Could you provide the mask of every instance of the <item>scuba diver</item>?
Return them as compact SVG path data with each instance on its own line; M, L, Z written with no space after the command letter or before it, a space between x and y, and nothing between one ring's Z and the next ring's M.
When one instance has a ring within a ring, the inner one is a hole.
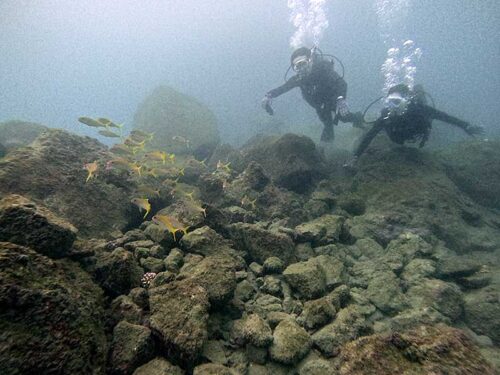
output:
M314 108L323 124L324 128L321 137L321 141L327 143L333 142L334 138L334 131L333 126L338 124L339 120L343 122L352 122L354 127L363 127L363 117L361 112L354 114L350 112L346 99L347 89L347 85L345 81L334 69L334 61L324 58L323 54L315 46L311 49L305 47L301 47L293 52L291 56L291 67L297 73L287 80L283 85L268 92L262 100L262 107L272 116L274 112L271 106L273 99L287 92L296 87L300 88L302 95L306 102Z
M357 160L363 153L377 134L382 130L386 132L392 142L402 145L406 142L413 143L419 141L419 148L423 148L429 137L433 120L439 120L456 126L462 129L471 136L483 134L484 130L481 126L476 126L440 111L431 106L427 105L426 94L421 85L416 85L412 91L406 84L399 84L390 89L385 99L383 108L380 116L374 123L372 127L363 137L355 152L353 158L345 164L345 167L354 167Z

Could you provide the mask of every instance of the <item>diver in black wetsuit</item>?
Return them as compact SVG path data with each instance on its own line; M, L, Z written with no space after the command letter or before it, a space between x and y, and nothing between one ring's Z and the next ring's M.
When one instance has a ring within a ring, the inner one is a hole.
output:
M281 95L296 87L300 88L303 97L316 111L324 126L321 138L321 142L333 142L334 138L334 131L333 126L338 124L339 120L343 122L352 122L355 127L363 127L363 118L360 112L354 114L350 112L346 101L347 85L345 81L334 69L333 61L323 58L322 54L308 48L302 47L293 52L291 59L291 65L297 74L288 79L285 84L268 92L262 101L263 107L271 116L274 112L271 106L272 99Z
M385 104L380 116L375 122L372 127L363 137L360 143L354 153L354 157L344 166L348 167L352 167L363 153L377 134L382 130L385 130L391 140L396 143L401 145L407 142L414 143L420 140L419 147L422 148L429 138L433 120L439 120L456 126L464 130L467 134L471 135L482 134L484 130L481 126L476 126L440 111L431 106L427 105L425 94L421 85L415 86L414 90L410 90L407 85L401 84L391 88L385 100Z

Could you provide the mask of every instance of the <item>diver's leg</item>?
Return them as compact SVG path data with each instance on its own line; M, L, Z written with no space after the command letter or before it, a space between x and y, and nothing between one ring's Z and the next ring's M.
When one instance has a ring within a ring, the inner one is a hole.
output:
M330 143L334 142L334 121L331 108L324 105L316 109L317 114L322 122L324 127L320 138L321 142Z

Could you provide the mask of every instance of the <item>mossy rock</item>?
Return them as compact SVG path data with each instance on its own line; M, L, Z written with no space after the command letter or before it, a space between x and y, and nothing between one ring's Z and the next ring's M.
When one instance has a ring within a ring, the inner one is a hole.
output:
M48 129L46 126L36 123L14 120L0 123L0 144L4 146L6 153L15 149L28 145L36 139L40 134ZM0 157L2 156L0 150Z
M216 117L206 106L194 98L179 92L169 86L160 86L155 89L144 101L139 107L134 117L134 128L139 130L156 133L150 145L151 149L165 149L169 152L182 153L193 152L197 149L207 147L215 148L219 140ZM190 141L189 148L173 140L174 136L180 136Z
M103 374L107 352L107 344L105 332L102 291L77 264L66 260L54 261L28 248L0 241L0 330L1 334L0 359L2 374Z

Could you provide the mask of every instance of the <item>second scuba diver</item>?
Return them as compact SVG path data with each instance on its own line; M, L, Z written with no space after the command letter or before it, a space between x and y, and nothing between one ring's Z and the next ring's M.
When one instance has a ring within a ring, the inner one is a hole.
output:
M473 125L436 109L426 103L425 93L421 85L416 85L412 91L406 84L399 84L390 89L384 103L384 107L379 118L374 123L372 127L363 137L360 143L354 153L354 157L350 161L346 163L345 167L354 167L357 160L363 153L377 134L383 129L392 141L401 145L407 142L413 143L420 141L419 145L420 149L424 146L429 137L433 120L439 120L456 126L460 128L470 135L482 134L484 131L481 126Z
M346 99L347 89L347 85L345 81L334 69L334 64L331 60L324 58L323 54L315 48L311 49L303 47L294 51L291 57L291 66L296 73L281 86L272 90L267 93L262 101L263 108L272 116L274 112L271 106L272 100L296 87L300 88L303 97L316 111L324 126L320 141L327 143L333 142L334 138L334 131L333 126L338 124L339 120L343 122L352 122L355 127L363 127L363 117L360 112L354 114L350 112Z

